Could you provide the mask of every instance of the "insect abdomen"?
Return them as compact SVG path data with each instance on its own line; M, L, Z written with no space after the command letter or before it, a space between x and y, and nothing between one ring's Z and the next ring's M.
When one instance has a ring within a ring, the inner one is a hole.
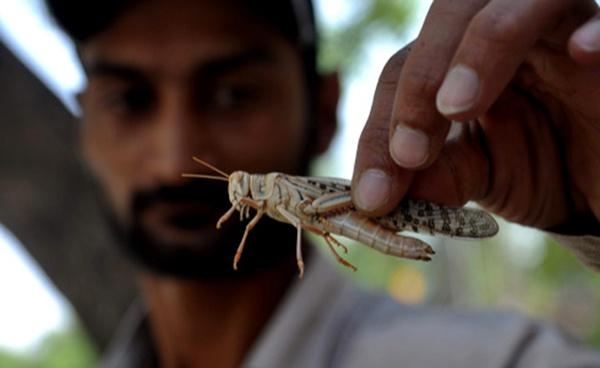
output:
M371 219L361 216L352 210L343 214L322 218L321 221L325 229L329 232L356 240L383 253L400 257L423 260L430 260L430 255L434 253L433 249L426 243L418 239L401 236L372 221Z

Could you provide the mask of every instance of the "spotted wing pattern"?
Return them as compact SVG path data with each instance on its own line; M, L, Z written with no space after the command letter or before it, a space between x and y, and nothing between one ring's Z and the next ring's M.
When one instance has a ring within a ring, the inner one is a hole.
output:
M490 214L482 210L471 208L450 207L439 205L425 201L407 200L403 200L399 206L393 211L385 216L380 217L373 219L386 228L402 231L406 230L418 233L425 232L432 235L439 234L451 236L470 238L479 238L490 237L494 235L498 232L498 224Z
M286 179L297 189L307 194L315 199L327 193L342 192L350 192L351 185L349 180L339 178L317 177L286 176Z
M423 232L433 235L438 234L457 237L470 238L484 238L494 236L498 231L498 224L490 214L485 211L479 209L463 207L450 207L424 201L404 199L397 208L387 215L372 219L376 222L389 229L397 231L411 231L417 233ZM350 197L351 184L349 180L337 178L307 177L289 177L290 181L297 187L302 187L305 191L310 192L317 197L324 194L334 192L347 192Z

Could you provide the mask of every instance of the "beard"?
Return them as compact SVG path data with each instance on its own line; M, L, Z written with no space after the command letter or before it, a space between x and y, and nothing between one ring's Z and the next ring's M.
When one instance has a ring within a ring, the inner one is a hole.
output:
M238 270L233 270L233 259L244 232L245 224L235 219L235 215L217 231L215 227L217 221L231 206L228 200L227 185L220 181L202 180L192 180L178 186L163 186L151 190L135 192L132 196L129 212L131 223L127 225L119 220L113 211L104 206L106 216L109 226L123 249L130 259L144 270L161 275L192 279L213 279L234 278L259 273L286 262L295 267L296 249L296 229L291 225L264 216L249 234L241 259L237 266ZM201 203L211 209L199 215L182 213L171 216L167 221L170 226L185 230L193 226L202 227L204 236L198 239L197 244L175 244L156 235L151 226L146 225L142 220L144 214L160 204L185 204L191 202ZM316 120L311 118L316 115L314 88L307 88L308 112L305 131L302 138L304 142L295 163L288 169L291 174L305 175L308 171L309 164L315 153ZM305 263L310 257L310 247L303 249Z
M227 185L222 182L206 180L194 180L179 186L163 186L153 190L136 192L132 197L130 208L131 223L126 225L105 205L104 212L109 225L119 244L129 258L142 270L162 275L189 279L226 278L245 276L265 270L287 261L293 264L295 257L296 229L291 225L282 223L265 216L261 220L250 232L237 271L232 268L233 259L245 228L245 223L238 221L235 214L219 231L215 229L216 220L232 206L227 199ZM152 227L143 221L144 215L160 206L172 206L185 205L197 202L202 210L194 212L186 211L175 211L164 217L163 221L170 228L176 231L189 231L195 228L200 229L196 240L179 244L156 234Z

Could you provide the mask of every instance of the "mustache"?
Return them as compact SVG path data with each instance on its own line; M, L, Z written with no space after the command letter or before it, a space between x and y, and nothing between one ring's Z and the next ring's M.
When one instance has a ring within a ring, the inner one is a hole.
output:
M161 186L146 190L135 191L132 196L132 208L134 215L157 203L170 203L177 204L191 202L201 202L215 208L227 208L230 204L228 198L227 184L222 182L210 180L200 180L196 179L177 186Z

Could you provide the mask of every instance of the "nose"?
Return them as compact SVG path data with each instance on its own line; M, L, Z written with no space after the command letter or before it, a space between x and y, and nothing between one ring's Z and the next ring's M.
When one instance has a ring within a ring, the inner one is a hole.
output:
M164 104L164 106L157 115L153 135L153 148L151 158L148 162L155 184L164 185L179 185L190 179L182 178L182 173L197 172L199 167L193 160L193 156L201 156L210 161L209 152L213 152L210 145L211 140L208 136L208 131L197 114L178 100L174 100Z

